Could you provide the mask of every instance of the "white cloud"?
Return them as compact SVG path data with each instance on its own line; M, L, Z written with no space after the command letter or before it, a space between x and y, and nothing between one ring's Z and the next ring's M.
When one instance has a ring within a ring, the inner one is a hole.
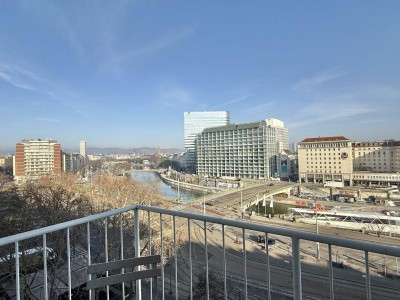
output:
M212 107L216 108L223 107L228 107L231 105L246 101L247 100L253 96L252 94L247 94L233 98L232 99L220 102L221 101L215 101L216 104Z
M193 28L187 28L182 30L162 35L154 39L146 44L126 50L127 49L120 49L115 45L108 47L108 53L103 53L102 56L105 56L106 59L101 62L100 67L101 71L107 71L120 72L122 68L127 63L132 63L140 61L150 56L155 55L161 52L166 49L175 45L181 41L191 36L193 32Z
M24 82L23 81L21 78L16 78L16 76L12 74L8 73L7 73L4 71L0 71L0 79L6 82L15 87L25 90L31 91L35 91L35 89L30 85Z
M262 114L264 115L270 111L271 111L271 107L275 106L274 105L274 102L266 102L268 103L264 103L257 106L252 106L247 109L244 110L245 113L253 115L254 114L258 114L258 115Z
M385 119L389 120L392 116L389 115L400 113L400 89L396 87L381 86L373 86L362 89L354 89L345 93L329 93L321 92L309 99L309 104L299 109L294 113L290 115L286 125L291 128L297 128L322 124L334 123L353 118L355 120L349 124L358 124L369 121L372 115L374 119Z
M52 118L38 117L34 119L37 121L41 121L46 122L57 123L61 121L58 119Z
M160 103L168 107L181 108L182 105L192 104L195 102L192 95L190 91L176 84L171 84L169 85L163 85L160 87L159 102Z
M338 78L344 76L344 73L339 73L336 69L332 69L323 72L315 76L309 78L303 79L299 81L292 86L292 90L299 92L308 92L313 90L319 86L323 84Z

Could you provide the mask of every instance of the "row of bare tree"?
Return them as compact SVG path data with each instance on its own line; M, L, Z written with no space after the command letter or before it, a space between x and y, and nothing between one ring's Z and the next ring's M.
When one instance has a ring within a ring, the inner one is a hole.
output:
M130 178L105 174L101 174L94 176L91 182L82 184L78 178L70 174L63 174L59 176L49 176L43 177L37 182L30 182L18 187L13 185L4 187L0 190L0 237L7 236L75 219L100 212L128 206L136 203L140 203L167 208L171 208L173 203L164 198L154 187L135 181ZM106 256L105 249L109 260L120 259L122 250L125 258L134 256L134 230L133 213L129 212L90 224L92 263L104 261ZM20 272L25 285L24 292L26 296L32 299L40 299L32 290L36 279L43 269L43 260L41 254L35 255L29 255L29 249L40 249L43 243L41 237L20 242ZM51 294L55 296L62 276L59 271L65 267L67 257L66 246L66 230L47 235L47 246L52 249L51 257L48 261L48 278ZM161 244L160 235L160 214L153 214L141 213L140 223L141 251L142 255L148 254L151 248L152 253L159 253ZM15 281L15 250L14 245L0 248L0 257L3 261L0 265L0 284L12 286ZM162 220L163 232L163 253L167 260L174 254L173 239L173 226L171 217L164 216ZM69 231L72 252L87 250L87 226L76 226ZM181 241L182 231L185 226L180 226L178 219L176 226L178 248ZM125 248L121 249L121 229ZM104 239L107 229L107 246ZM151 245L148 242L151 233ZM77 261L77 269L81 266Z

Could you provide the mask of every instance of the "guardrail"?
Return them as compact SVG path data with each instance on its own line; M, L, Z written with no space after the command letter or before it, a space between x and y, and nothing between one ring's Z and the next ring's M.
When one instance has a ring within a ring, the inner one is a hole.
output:
M202 233L203 241L205 284L205 298L209 299L210 295L209 268L209 256L208 223L219 224L221 228L221 253L223 289L223 299L229 299L228 282L227 260L226 231L229 226L241 231L242 245L242 276L243 288L241 292L244 299L248 299L249 292L248 263L248 241L246 237L246 231L256 231L265 234L265 267L267 274L265 283L267 296L271 300L271 272L270 255L268 247L268 236L273 234L291 238L292 279L292 295L294 299L303 299L300 239L328 245L329 295L331 299L335 299L332 253L332 246L338 246L363 251L365 259L365 299L371 299L371 286L369 254L374 253L396 257L400 257L400 247L360 241L284 228L185 212L140 205L134 205L128 207L106 212L59 224L22 233L0 239L0 248L14 246L13 254L15 258L11 265L13 270L4 284L1 292L11 294L17 299L22 299L22 293L32 292L33 287L28 285L25 271L21 271L21 259L24 259L19 247L27 240L34 239L37 243L41 243L43 266L40 271L44 280L40 285L40 298L47 299L54 299L54 282L51 282L55 269L48 270L48 254L46 250L49 246L48 241L61 232L62 240L65 244L66 264L58 267L65 269L67 278L64 293L69 299L73 299L73 293L84 287L84 282L91 277L85 273L86 267L94 263L94 248L99 249L96 254L97 259L101 259L105 262L109 261L109 253L116 249L120 252L115 258L123 259L129 254L125 252L127 235L132 231L134 244L132 256L140 258L142 249L141 242L145 238L148 255L160 254L161 258L161 282L156 283L155 279L150 279L146 289L142 291L142 281L137 279L135 293L136 299L149 298L165 298L167 280L165 272L165 261L174 269L174 291L176 299L183 297L193 298L194 290L194 271L199 270L194 267L192 244L193 221L200 222L204 225L199 229ZM189 282L187 290L182 289L182 283L178 281L178 247L176 218L186 220L187 238L189 252L187 257ZM164 222L167 216L172 217L172 224L170 229L172 253L166 253L165 242ZM86 247L81 264L77 266L72 259L76 247L75 243L85 243ZM118 247L109 250L111 232L120 238ZM73 232L82 231L82 226L86 228L86 242L80 238L73 240ZM153 236L154 232L154 217L160 229L157 236ZM108 299L116 287L107 287L105 292ZM123 217L132 221L132 227L124 227ZM101 239L93 235L94 229L102 229ZM126 297L126 286L123 284L119 292L122 297ZM158 253L154 253L153 246L157 240L160 246ZM76 275L74 267L84 272L84 277ZM96 248L96 244L100 242L104 240L104 248ZM170 272L169 288L172 293L172 280ZM91 291L86 291L91 298ZM147 227L142 230L140 226ZM147 224L145 217L147 213ZM157 296L154 295L156 289Z

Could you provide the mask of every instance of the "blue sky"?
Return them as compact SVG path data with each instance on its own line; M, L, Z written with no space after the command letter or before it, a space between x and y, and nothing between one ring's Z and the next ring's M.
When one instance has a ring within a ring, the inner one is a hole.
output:
M2 121L0 136L0 151L15 150L15 144L22 139L54 138L65 148L78 149L79 140L86 140L88 146L125 148L147 146L173 147L183 149L183 112L188 111L228 110L233 123L251 122L273 117L283 120L288 128L290 142L297 142L307 137L337 135L343 135L353 140L400 139L400 1L338 1L163 1L5 1L0 1L0 110Z

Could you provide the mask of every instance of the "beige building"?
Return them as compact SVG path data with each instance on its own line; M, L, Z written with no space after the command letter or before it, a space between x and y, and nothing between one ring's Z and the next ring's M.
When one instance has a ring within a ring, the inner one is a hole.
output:
M302 182L307 182L322 183L329 186L352 186L352 180L353 165L352 156L352 142L343 136L336 136L330 137L307 138L298 144L298 157L299 179Z
M0 167L4 167L5 165L6 160L4 156L0 156Z
M387 140L389 141L361 142L353 142L353 161L354 171L367 171L381 173L395 173L400 172L400 141Z

